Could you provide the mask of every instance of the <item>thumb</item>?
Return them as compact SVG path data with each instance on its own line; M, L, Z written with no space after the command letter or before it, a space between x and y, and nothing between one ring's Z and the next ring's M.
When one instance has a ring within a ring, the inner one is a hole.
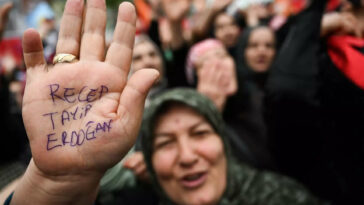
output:
M130 114L124 122L128 124L125 128L128 134L135 134L138 132L138 128L140 124L142 115L144 108L145 99L150 89L158 78L160 73L154 69L141 69L134 73L128 81L120 97L120 101L117 114L121 119L126 116L120 116L126 113Z

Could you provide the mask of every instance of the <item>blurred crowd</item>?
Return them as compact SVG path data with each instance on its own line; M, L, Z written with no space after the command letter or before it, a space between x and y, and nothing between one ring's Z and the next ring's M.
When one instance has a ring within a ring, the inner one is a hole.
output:
M317 197L333 204L364 204L364 105L364 0L330 0L322 6L315 1L303 0L133 0L138 16L131 70L131 74L142 68L158 69L160 76L149 93L145 104L146 108L164 92L174 88L188 87L209 98L223 117L226 124L226 134L230 152L237 161L262 171L270 171L288 176L302 184ZM25 87L25 68L22 55L21 34L28 27L36 28L40 33L47 62L51 64L55 53L58 31L57 6L64 5L64 1L17 0L7 4L3 0L0 11L0 114L1 118L0 151L0 190L5 190L10 183L22 175L30 159L31 155L21 114L22 95ZM100 185L99 204L112 204L116 201L128 204L158 204L159 200L153 192L129 190L120 191L133 177L149 187L151 179L142 153L147 146L141 136L126 158L106 174ZM110 44L111 39L106 39L106 45ZM118 8L107 8L114 11ZM115 178L123 179L116 182Z

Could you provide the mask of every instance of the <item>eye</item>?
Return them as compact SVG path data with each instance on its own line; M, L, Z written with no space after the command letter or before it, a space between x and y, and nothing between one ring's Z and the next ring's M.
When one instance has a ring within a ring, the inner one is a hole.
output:
M265 46L268 48L274 48L274 44L270 43L266 43Z
M259 45L256 43L249 43L248 46L248 48L255 48Z
M151 57L155 57L156 55L156 53L154 52L150 52L149 55Z
M141 55L137 55L133 56L133 61L136 61L141 60L142 56L141 58Z
M156 142L154 147L156 148L154 149L160 149L165 148L173 144L174 142L174 140L172 139L168 139L164 140L161 140Z
M210 131L212 130L206 129L202 129L200 130L196 130L191 133L193 137L204 137L214 132Z

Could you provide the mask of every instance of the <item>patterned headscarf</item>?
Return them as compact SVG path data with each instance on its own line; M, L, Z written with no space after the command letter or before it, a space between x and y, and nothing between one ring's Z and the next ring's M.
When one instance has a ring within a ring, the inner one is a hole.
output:
M194 80L195 72L195 68L194 66L198 59L204 54L208 51L212 50L211 49L224 47L224 46L220 41L210 38L212 39L207 39L200 42L191 47L188 54L187 58L186 69L186 75L188 83L192 85L193 84L195 83L195 78Z
M163 109L171 103L176 103L183 104L191 108L204 117L211 124L215 131L221 138L224 144L225 153L227 160L227 185L224 193L218 205L258 205L262 204L267 205L279 205L283 204L298 205L314 205L321 204L313 197L300 185L288 178L267 172L260 172L245 165L235 161L231 155L225 132L225 125L219 112L211 100L192 89L186 88L177 88L164 93L152 100L149 107L145 111L143 118L142 131L142 150L144 155L144 159L152 181L153 185L160 197L160 204L174 204L161 187L159 183L154 169L152 165L153 144L155 127L157 118L163 113Z

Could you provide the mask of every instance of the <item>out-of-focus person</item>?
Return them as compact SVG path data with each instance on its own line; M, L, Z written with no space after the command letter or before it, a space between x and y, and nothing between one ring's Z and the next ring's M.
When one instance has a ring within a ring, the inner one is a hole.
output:
M303 187L288 178L264 171L258 171L243 163L237 162L231 154L224 124L220 112L211 100L192 89L181 88L168 91L155 98L145 112L142 129L143 136L142 141L143 158L144 164L147 168L152 185L158 194L160 204L268 204L324 204L308 194ZM120 169L118 166L111 169Z
M215 38L223 43L226 48L228 49L230 54L232 54L234 49L236 49L236 45L240 32L240 28L236 21L234 17L228 14L229 13L222 12L215 17L213 24L213 30Z
M238 70L232 57L231 57L222 43L214 39L207 39L196 44L190 49L186 70L187 78L192 85L196 85L197 90L207 96L212 100L222 113L227 125L230 126L233 133L229 138L232 142L234 154L240 160L248 162L257 168L274 169L274 163L271 159L265 143L265 133L264 126L261 125L259 109L255 108L261 104L255 104L254 99L249 96L250 87L247 86L240 82Z

